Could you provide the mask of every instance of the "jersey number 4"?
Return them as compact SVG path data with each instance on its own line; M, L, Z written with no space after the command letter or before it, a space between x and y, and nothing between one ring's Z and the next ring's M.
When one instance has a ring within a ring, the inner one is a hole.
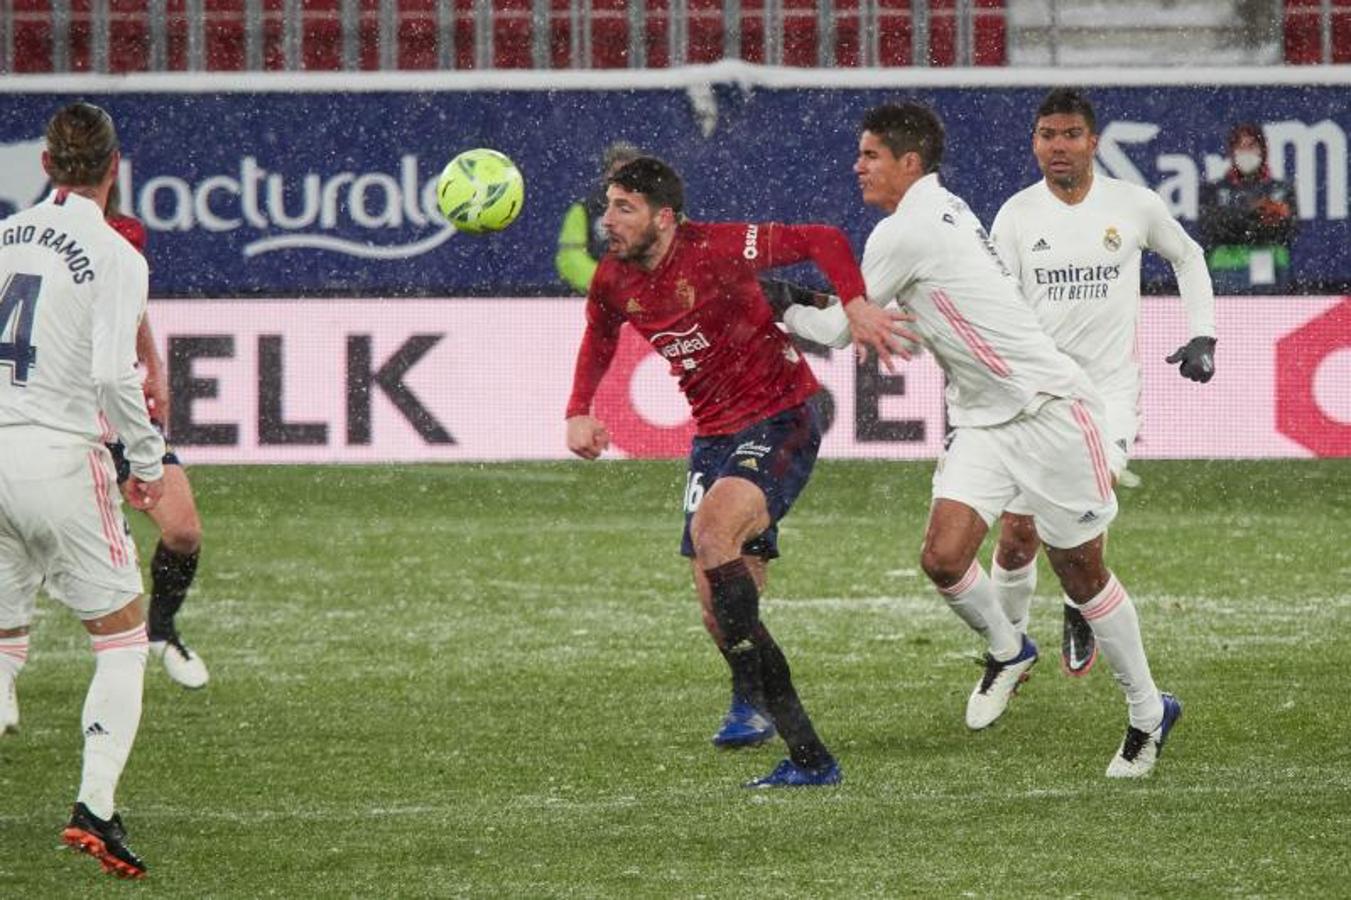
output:
M40 276L28 274L13 274L0 290L0 338L7 338L0 341L0 364L10 364L13 384L25 385L29 376L29 370L36 362L37 349L30 343L36 304L39 297L42 280ZM10 326L17 313L17 322Z

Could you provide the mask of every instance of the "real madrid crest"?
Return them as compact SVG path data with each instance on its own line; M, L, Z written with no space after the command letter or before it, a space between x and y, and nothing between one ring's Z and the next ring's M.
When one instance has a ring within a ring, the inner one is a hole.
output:
M1122 244L1122 239L1117 228L1113 226L1109 226L1106 230L1103 237L1103 245L1109 251L1115 251L1119 250Z
M694 287L685 279L682 278L677 280L675 288L676 298L679 304L688 310L693 308L696 299Z

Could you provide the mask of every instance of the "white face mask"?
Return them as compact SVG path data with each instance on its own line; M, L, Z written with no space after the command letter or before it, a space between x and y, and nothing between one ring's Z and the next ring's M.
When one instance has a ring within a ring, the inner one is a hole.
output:
M1262 166L1262 157L1259 151L1245 150L1234 152L1233 158L1234 164L1241 173L1245 175L1250 175L1257 171Z

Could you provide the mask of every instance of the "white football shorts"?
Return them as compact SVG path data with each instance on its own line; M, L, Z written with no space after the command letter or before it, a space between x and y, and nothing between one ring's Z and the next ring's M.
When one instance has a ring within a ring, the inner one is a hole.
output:
M988 526L1017 499L1027 514L1033 515L1039 537L1051 547L1069 550L1103 534L1119 509L1113 488L1109 456L1093 411L1097 401L1050 397L1034 412L1028 412L997 426L957 428L934 474L933 497L955 500L975 509Z
M1114 479L1127 467L1131 450L1135 443L1140 426L1139 391L1130 391L1102 394L1103 414L1096 417L1104 442L1109 468ZM1032 515L1032 510L1029 505L1020 495L1011 501L1006 511L1018 515ZM1090 410L1096 410L1095 404L1087 403Z
M0 435L0 628L19 628L31 623L38 587L88 621L118 611L143 591L137 551L125 520L111 456L102 444L83 441L42 428L6 427Z

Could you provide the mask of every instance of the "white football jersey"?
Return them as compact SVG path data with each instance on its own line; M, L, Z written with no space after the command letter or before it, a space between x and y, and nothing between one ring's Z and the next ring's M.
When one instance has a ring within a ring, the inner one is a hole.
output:
M121 437L134 475L146 481L162 475L163 440L149 419L136 367L136 334L147 304L148 268L145 259L105 222L103 212L91 199L58 189L37 205L0 221L0 427L38 426L74 440L101 441Z
M990 230L997 248L1055 343L1083 367L1103 395L1139 396L1140 370L1136 341L1140 307L1141 256L1144 249L1154 250L1173 264L1192 335L1214 336L1214 296L1202 249L1170 214L1160 196L1146 188L1096 173L1087 195L1079 204L1069 205L1057 198L1043 179L1007 199Z
M1038 394L1062 397L1093 397L1093 388L1079 367L1045 333L981 224L963 200L942 187L936 175L928 175L912 184L893 213L875 226L865 245L862 266L870 301L883 306L893 299L917 317L913 327L948 376L947 397L950 421L956 426L989 426L1011 420L1024 411Z

